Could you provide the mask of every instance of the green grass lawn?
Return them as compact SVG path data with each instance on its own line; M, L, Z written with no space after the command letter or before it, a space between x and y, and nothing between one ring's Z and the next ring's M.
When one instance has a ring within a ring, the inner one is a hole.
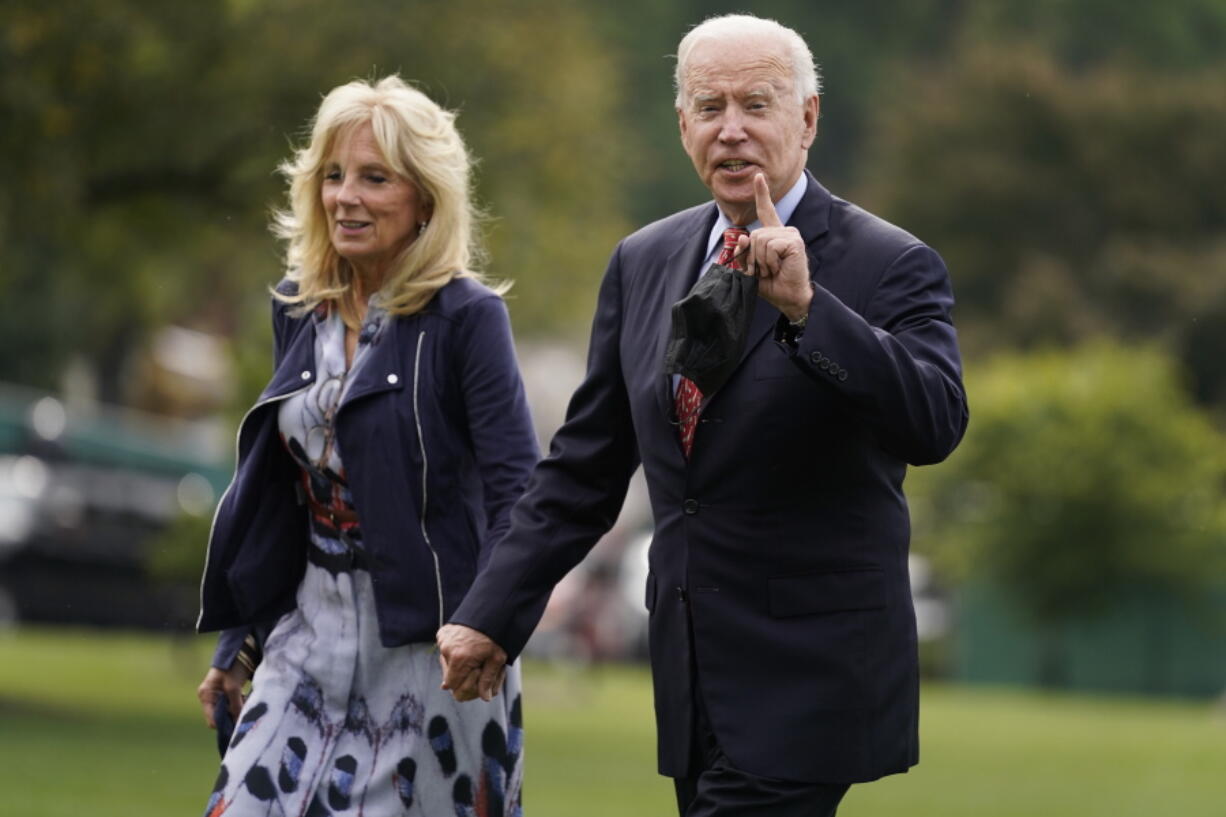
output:
M1207 704L1049 695L932 685L924 691L922 764L910 773L851 789L839 817L902 815L910 817L1216 817L1226 814L1226 711ZM0 814L4 817L138 817L200 814L218 762L210 733L204 728L193 696L212 639L172 640L141 635L39 629L0 633ZM526 816L535 817L632 817L673 814L671 784L654 774L654 742L648 677L640 668L612 667L588 670L531 664L525 668L527 745Z

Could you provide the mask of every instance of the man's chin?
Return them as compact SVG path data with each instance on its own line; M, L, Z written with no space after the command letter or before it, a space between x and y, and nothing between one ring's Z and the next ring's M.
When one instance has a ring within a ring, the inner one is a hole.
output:
M737 191L731 191L719 190L713 191L713 195L721 211L735 224L744 225L753 221L756 216L756 202L750 186L750 194L746 196Z

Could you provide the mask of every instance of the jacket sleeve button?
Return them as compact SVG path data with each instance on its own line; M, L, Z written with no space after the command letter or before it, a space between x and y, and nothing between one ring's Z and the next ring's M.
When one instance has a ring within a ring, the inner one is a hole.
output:
M823 359L823 355L818 351L812 351L809 355L810 361L814 364L820 364L821 360Z
M300 376L303 381L311 380L311 372L308 370L304 370Z
M387 382L393 385L397 384L399 380L398 375L393 373L387 375Z
M848 373L845 369L840 371L838 375L838 379L842 382L848 380Z

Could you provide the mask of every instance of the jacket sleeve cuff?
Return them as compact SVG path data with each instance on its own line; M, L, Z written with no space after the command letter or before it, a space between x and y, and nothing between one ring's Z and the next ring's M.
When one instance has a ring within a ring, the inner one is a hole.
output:
M246 662L250 662L249 669L253 670L262 658L264 645L275 625L274 621L263 621L250 625L242 625L221 631L210 666L227 672L241 656Z
M244 641L251 632L252 628L247 625L221 630L210 666L227 672L235 661Z

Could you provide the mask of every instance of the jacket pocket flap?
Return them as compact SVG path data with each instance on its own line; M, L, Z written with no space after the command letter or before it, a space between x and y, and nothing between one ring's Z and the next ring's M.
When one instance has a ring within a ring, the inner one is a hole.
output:
M770 614L775 617L784 617L833 612L880 609L886 606L887 593L884 572L879 569L857 569L842 571L781 577L768 579L768 601Z

